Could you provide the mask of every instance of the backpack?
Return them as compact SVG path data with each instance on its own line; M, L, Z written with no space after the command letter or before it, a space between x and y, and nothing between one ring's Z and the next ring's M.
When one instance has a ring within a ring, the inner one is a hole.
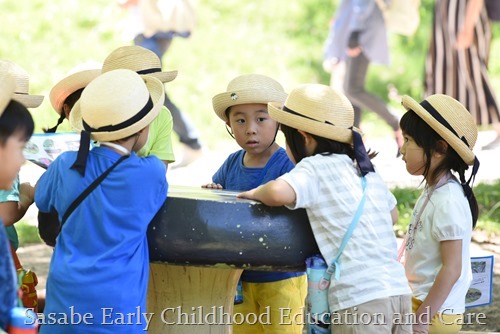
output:
M420 23L420 16L419 9L421 0L388 0L388 2L381 0L375 0L377 5L382 12L387 30L394 33L407 36L412 36L416 31Z
M487 13L488 16L491 21L495 21L500 22L500 1L498 0L485 0L485 5Z

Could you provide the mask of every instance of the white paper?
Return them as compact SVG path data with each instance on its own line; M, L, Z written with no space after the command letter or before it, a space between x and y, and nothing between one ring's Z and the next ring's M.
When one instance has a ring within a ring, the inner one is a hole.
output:
M478 257L471 257L472 276L473 275L471 284L466 296L466 307L468 308L487 305L492 303L492 291L493 275L494 255Z
M66 151L76 151L79 149L80 137L80 133L69 132L64 133L56 133L34 134L26 145L26 147L23 152L26 159L44 168L46 168L62 153Z

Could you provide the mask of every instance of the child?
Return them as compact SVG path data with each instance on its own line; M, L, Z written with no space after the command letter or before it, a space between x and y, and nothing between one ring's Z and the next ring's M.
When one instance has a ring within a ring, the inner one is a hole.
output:
M14 248L17 249L19 242L17 232L13 225L23 217L30 206L33 202L33 198L34 188L28 183L20 183L19 176L16 176L11 188L7 190L0 190L0 216L7 227L6 231ZM14 79L14 88L15 92L11 98L20 103L27 108L37 108L42 102L44 97L40 95L33 95L29 94L29 75L27 71L19 65L13 62L6 60L0 60L0 73L7 75Z
M253 74L239 76L230 81L226 92L216 95L213 99L213 107L218 117L222 119L229 128L237 143L242 149L232 154L228 158L213 176L212 183L204 186L208 188L222 188L230 190L248 190L275 178L291 170L293 166L283 149L275 141L279 125L269 117L267 110L267 102L274 102L282 103L287 96L281 85L273 79L263 75ZM290 308L292 314L299 314L304 303L307 290L305 272L261 272L245 270L241 277L243 288L243 303L235 305L234 312L246 315L252 313L258 316L268 308L270 312L271 324L265 325L257 323L252 325L244 323L240 325L233 325L234 333L262 333L267 332L302 333L302 325L293 324L288 326L280 325L280 310L284 308Z
M293 170L275 180L238 196L258 200L270 206L286 205L290 209L305 208L318 246L327 263L331 265L363 195L361 176L366 175L366 202L360 220L340 258L341 272L338 281L333 276L328 293L329 306L332 313L332 333L406 333L411 331L410 325L400 323L405 319L396 318L410 313L410 289L404 274L404 267L396 260L396 240L392 227L397 218L396 201L378 174L374 172L368 155L363 145L359 130L353 127L354 116L353 107L345 96L327 86L318 84L304 84L291 91L283 107L275 103L269 103L268 108L271 117L281 124L281 128L286 138L287 152L290 158L296 165ZM362 316L365 320L357 321Z
M43 130L47 133L55 133L58 127L65 119L69 120L69 116L72 108L81 96L83 89L94 79L101 74L100 68L90 68L91 66L87 64L83 64L72 69L68 75L53 86L49 94L49 98L52 106L59 116L57 123L54 127Z
M12 99L15 91L15 82L12 77L4 72L0 72L0 190L8 190L12 189L13 183L16 179L20 169L25 160L23 153L24 146L31 136L34 129L34 123L30 113L22 104ZM16 305L17 299L17 280L15 270L10 252L10 248L5 229L1 217L0 219L0 331L6 330L9 312Z
M70 215L60 231L51 261L47 285L45 319L56 318L58 323L51 321L42 322L41 333L142 333L146 325L143 317L135 317L133 321L123 321L119 316L146 312L146 296L148 280L149 257L146 233L148 225L165 201L168 187L165 176L166 168L157 157L140 158L134 153L142 148L148 137L148 126L159 113L164 99L163 84L158 79L122 69L105 73L96 78L85 88L70 114L70 124L81 131L82 138L78 152L64 152L50 165L37 184L35 201L40 211L48 212L54 209L58 212L60 221L70 204L96 179L113 165L121 161ZM81 315L90 314L85 321L72 321L71 313ZM90 139L97 141L100 145L88 151Z
M477 203L470 184L478 169L479 163L472 150L477 138L477 128L471 115L462 104L449 96L437 94L430 96L419 104L408 96L403 96L402 103L407 110L400 122L404 137L404 144L401 151L408 172L412 175L423 175L426 186L415 207L408 230L405 246L405 269L413 294L413 310L415 314L416 323L413 328L414 333L458 333L461 327L460 323L465 309L465 296L470 284L472 276L469 249L472 230L477 220L478 210ZM466 182L464 175L469 166L473 166L471 178ZM459 175L460 181L450 173L453 169Z
M159 79L163 84L174 80L177 75L177 71L161 71L161 61L155 53L145 48L138 46L122 46L112 51L103 62L102 73L117 69L127 69L132 70L142 75L149 75ZM163 106L158 116L151 124L148 141L141 150L137 152L139 156L149 156L154 155L164 162L166 166L175 161L172 145L172 140L171 136L173 127L173 121L171 111Z

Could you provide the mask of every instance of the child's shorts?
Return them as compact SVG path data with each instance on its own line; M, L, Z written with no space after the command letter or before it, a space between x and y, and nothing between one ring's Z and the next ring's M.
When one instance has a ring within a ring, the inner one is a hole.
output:
M288 334L302 334L303 322L300 316L304 311L304 307L307 290L307 275L300 276L273 282L259 283L255 283L243 282L243 304L234 305L234 314L238 313L244 315L248 321L244 321L240 324L233 324L233 334L240 334L279 333ZM255 321L255 316L262 317Z
M432 319L431 323L429 326L429 334L448 334L459 333L462 326L461 324L463 321L463 314L447 314L437 313ZM423 302L416 298L412 296L412 306L413 312L416 312L419 307Z

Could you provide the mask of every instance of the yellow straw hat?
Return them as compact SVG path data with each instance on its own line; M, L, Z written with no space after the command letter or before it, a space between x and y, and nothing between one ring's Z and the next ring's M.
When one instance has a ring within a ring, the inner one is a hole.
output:
M133 45L131 46L123 46L118 48L111 52L103 62L102 73L118 69L128 69L136 72L141 75L149 75L158 79L164 83L169 82L175 79L179 71L174 71L162 72L161 65L161 61L155 53L143 47Z
M412 110L447 142L468 165L473 165L475 160L473 149L477 139L478 131L473 118L469 112L460 102L449 96L440 94L436 94L428 97L420 103L408 96L403 96L402 101L402 105L408 110Z
M266 104L270 102L275 102L281 105L285 100L287 95L280 83L273 79L264 75L256 74L245 74L237 77L230 81L227 87L227 91L216 95L212 100L214 110L218 117L227 122L226 112L227 108L236 105L255 103L259 103Z
M94 79L101 74L100 66L95 65L83 66L78 66L69 71L68 75L62 79L56 84L54 85L49 94L50 101L55 111L61 116L64 102L68 97L76 91L85 87Z
M303 131L340 142L344 143L353 144L353 131L361 133L361 131L353 126L354 120L354 113L352 105L346 96L328 86L319 84L304 84L297 87L291 91L283 106L277 103L268 103L268 109L270 116L278 122Z
M141 76L131 70L119 69L102 74L88 84L82 93L81 97L73 107L70 114L70 124L77 130L90 132L90 138L97 141L111 141L125 138L134 134L143 129L153 121L163 106L164 98L164 88L162 82L155 78L147 75Z
M15 84L15 92L12 98L17 101L21 103L28 108L36 108L43 102L44 96L38 95L29 95L29 74L22 67L17 64L10 61L4 60L0 60L0 73L9 73L13 77Z
M1 116L12 99L13 95L15 91L15 82L13 78L12 78L10 74L4 72L0 72L0 118Z

